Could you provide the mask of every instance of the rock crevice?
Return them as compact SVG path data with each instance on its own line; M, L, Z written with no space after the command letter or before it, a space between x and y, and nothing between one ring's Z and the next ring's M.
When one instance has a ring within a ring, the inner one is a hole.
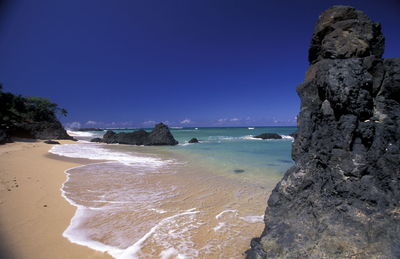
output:
M384 39L379 24L372 21L362 12L348 6L335 6L324 12L320 17L314 32L309 53L310 65L304 82L298 86L297 91L301 99L301 111L298 117L298 129L292 150L292 156L296 164L287 171L270 196L265 216L265 228L260 238L253 239L246 258L400 258L400 62L400 58L382 59L384 48Z

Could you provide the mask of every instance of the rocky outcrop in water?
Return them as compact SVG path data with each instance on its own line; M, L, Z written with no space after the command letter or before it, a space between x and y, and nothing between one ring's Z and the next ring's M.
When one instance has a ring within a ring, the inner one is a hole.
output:
M199 143L199 142L197 138L193 138L189 140L188 143Z
M400 58L381 59L384 49L384 38L379 24L372 21L362 12L346 6L336 6L325 11L320 17L313 35L309 56L310 65L303 84L298 86L297 91L301 99L301 111L298 117L299 128L293 145L292 154L295 164L284 176L274 189L269 199L265 217L265 228L260 238L252 239L250 250L246 252L247 258L400 258Z
M253 138L268 139L282 139L282 136L276 133L265 133L258 135L253 137Z
M149 133L144 130L140 130L132 132L128 132L116 133L110 130L105 133L101 142L108 143L108 144L113 143L125 144L136 145L177 145L178 143L174 138L169 129L164 123L160 123L154 126L156 127Z

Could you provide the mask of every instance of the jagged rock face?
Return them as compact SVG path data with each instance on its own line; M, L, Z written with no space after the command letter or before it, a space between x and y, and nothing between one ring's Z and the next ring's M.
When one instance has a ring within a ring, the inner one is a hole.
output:
M9 130L10 136L15 137L25 138L44 139L64 139L73 140L73 137L69 136L59 121L53 121L49 122L43 121L41 122L19 123L15 123Z
M168 127L162 123L158 123L155 127L152 132L149 133L144 130L140 130L132 132L126 133L125 132L121 133L116 133L110 130L106 132L101 141L102 142L110 144L111 143L127 144L134 145L175 145L179 143L175 140ZM98 139L93 139L93 142L97 142Z
M313 36L310 57L311 65L306 75L305 82L298 86L297 90L301 100L301 111L298 117L299 128L293 145L292 154L295 164L284 176L274 189L269 199L265 217L266 226L260 238L253 239L251 243L252 248L247 252L247 258L400 258L400 58L380 59L383 52L383 37L378 26L367 18L365 14L350 7L339 6L328 9L320 18ZM342 28L342 24L351 24L346 28L355 34L346 38ZM325 36L321 38L321 33L328 25L333 28L334 35L324 32ZM357 45L354 39L361 39Z
M310 63L314 63L322 59L341 59L355 57L366 57L372 55L379 57L383 56L384 48L384 38L381 32L380 24L372 22L364 13L347 6L336 6L329 9L322 14L315 28L309 52L309 59Z

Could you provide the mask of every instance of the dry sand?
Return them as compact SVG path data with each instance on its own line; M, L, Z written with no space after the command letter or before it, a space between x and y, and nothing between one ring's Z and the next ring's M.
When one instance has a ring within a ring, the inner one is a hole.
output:
M71 205L61 196L60 187L66 179L65 170L85 163L85 160L55 159L57 156L48 155L48 150L53 146L39 142L17 142L0 146L0 258L28 258L33 259L38 258L42 259L51 258L112 258L106 254L94 251L88 248L70 243L62 234L67 227L75 211L75 207ZM69 141L60 141L65 144Z

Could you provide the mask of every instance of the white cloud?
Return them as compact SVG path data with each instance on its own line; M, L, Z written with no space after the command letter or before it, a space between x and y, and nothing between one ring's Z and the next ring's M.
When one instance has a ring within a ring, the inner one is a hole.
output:
M156 121L150 120L146 121L145 120L142 124L146 126L152 126L156 124Z
M237 122L241 120L238 118L231 118L230 121L233 122Z
M78 122L72 122L70 123L66 123L66 128L72 129L76 128L80 128L81 126L82 125Z
M191 123L191 120L189 119L185 119L180 122L182 124L187 124Z
M90 120L86 122L86 125L95 125L98 123L95 121Z
M219 121L217 122L221 123L225 122L229 119L223 118L221 118L217 120Z

